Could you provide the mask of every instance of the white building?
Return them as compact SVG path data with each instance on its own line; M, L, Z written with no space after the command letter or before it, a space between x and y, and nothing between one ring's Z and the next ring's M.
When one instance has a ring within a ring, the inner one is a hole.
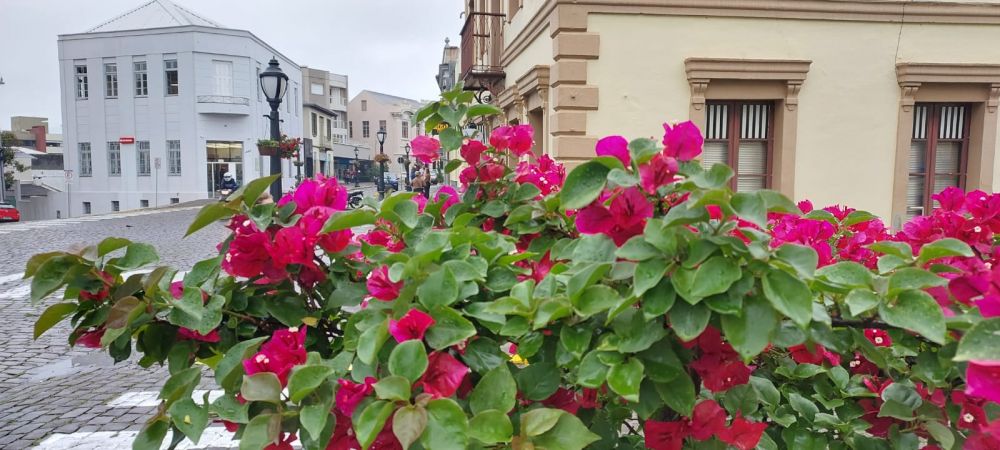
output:
M338 74L314 68L302 67L303 81L303 118L304 168L303 172L307 177L319 173L349 181L353 180L353 170L356 165L363 169L370 166L371 152L367 144L348 138L348 101L349 95L347 75Z
M166 0L154 0L83 33L62 35L58 39L66 169L74 171L69 184L70 216L156 206L212 197L224 172L232 172L241 184L269 173L269 158L260 156L255 143L270 134L265 114L270 110L259 87L258 75L274 56L291 82L281 108L282 132L296 138L302 135L301 100L301 74L299 66L248 31L229 29ZM294 182L292 165L285 160L284 188L289 189Z

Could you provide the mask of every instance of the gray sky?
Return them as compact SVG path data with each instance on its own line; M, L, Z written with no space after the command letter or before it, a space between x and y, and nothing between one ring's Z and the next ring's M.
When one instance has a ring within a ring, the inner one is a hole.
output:
M462 25L460 0L172 0L180 5L229 28L249 30L299 64L349 75L351 97L366 89L417 99L437 98L438 92L434 79L446 36L457 46ZM57 35L83 32L148 0L0 0L0 74L7 84L0 85L0 129L9 129L11 115L49 117L51 131L61 132L57 45ZM277 21L271 12L276 9L283 15Z

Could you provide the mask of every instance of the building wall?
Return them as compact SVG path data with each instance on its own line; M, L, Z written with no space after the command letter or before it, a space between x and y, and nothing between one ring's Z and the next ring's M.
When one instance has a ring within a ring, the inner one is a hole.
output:
M555 123L560 104L583 120L561 129L573 131L562 137L547 136L557 155L561 150L575 161L592 150L595 140L605 135L659 136L662 122L688 120L691 116L692 90L685 71L685 58L708 58L794 60L812 61L798 97L798 119L792 192L796 199L809 198L819 205L838 203L864 209L888 218L893 211L893 184L896 177L896 163L901 91L896 72L897 63L996 64L1000 59L1000 48L991 44L1000 40L1000 14L995 6L963 5L963 15L931 15L944 5L920 5L929 9L902 25L888 13L881 16L850 16L853 6L894 7L893 1L872 6L854 2L840 2L847 12L815 14L807 19L777 18L806 13L760 12L753 15L770 17L731 17L742 13L707 7L696 14L688 8L620 7L609 1L589 11L573 6L553 6L553 2L525 0L525 6L505 30L507 87L538 65L552 66L552 100L547 112ZM550 4L536 18L523 14L532 3ZM1000 191L1000 177L993 177L985 188ZM532 25L518 21L550 24L532 36ZM996 122L987 125L987 135L996 139ZM990 157L994 173L1000 172L1000 159ZM671 0L659 0L650 4L681 4Z
M82 214L83 202L90 201L92 214L111 212L111 201L118 201L121 210L136 208L146 199L151 207L168 204L173 197L183 202L208 197L207 164L207 141L238 141L243 143L243 183L269 173L268 161L257 154L256 140L269 134L267 119L261 117L271 110L259 92L258 75L273 55L278 56L282 69L290 77L290 85L280 109L283 132L291 136L301 135L301 74L297 65L286 59L248 32L200 27L178 27L161 29L60 36L59 49L65 142L66 168L75 172L70 187L72 198L72 217ZM135 137L136 142L150 141L150 176L137 176L137 144L121 144L121 176L108 176L107 142L117 141L124 136ZM220 100L215 88L215 61L232 63L232 94ZM166 58L178 60L179 94L167 97L163 62ZM167 140L181 140L181 175L167 175ZM148 97L135 96L133 61L147 61ZM87 64L90 95L85 100L76 98L74 68L75 64ZM118 75L118 98L105 98L104 63L116 62ZM91 143L93 176L80 177L79 142ZM292 166L285 161L284 189L290 188L294 182Z
M419 102L407 100L386 100L382 97L369 91L363 91L350 100L348 115L353 126L353 140L361 142L372 150L373 155L379 151L379 145L376 134L379 129L379 120L385 120L387 136L384 145L384 151L391 159L386 165L387 171L396 174L404 173L403 167L397 162L398 157L405 156L404 147L417 135L418 129L413 122L413 117L421 106ZM366 119L370 123L370 134L368 138L363 137L363 123ZM402 134L402 127L404 120L408 126L408 133L405 139ZM362 101L367 101L367 112L362 109Z

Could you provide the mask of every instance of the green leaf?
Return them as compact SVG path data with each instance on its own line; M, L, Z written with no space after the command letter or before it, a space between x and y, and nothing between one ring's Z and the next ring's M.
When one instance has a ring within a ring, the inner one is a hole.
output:
M906 382L902 382L891 384L882 391L881 396L884 401L877 416L880 417L891 417L903 420L912 420L914 415L914 410L919 407L923 402L920 395L913 386Z
M57 303L48 307L39 317L34 326L34 332L33 339L37 339L45 332L63 320L69 315L77 310L77 303Z
M464 160L460 159L453 159L449 161L444 170L445 173L452 173L464 164Z
M615 254L617 258L625 259L635 261L642 261L663 255L661 251L647 242L642 234L631 238L621 247L617 249Z
M671 346L669 338L657 342L648 349L638 354L643 362L647 378L655 382L667 382L671 381L682 373L685 368Z
M321 440L324 430L328 428L328 423L335 426L336 418L331 413L331 409L334 403L334 383L329 380L325 382L310 395L305 398L301 404L299 415L299 420L302 427L314 440Z
M409 402L411 394L411 381L401 376L395 375L383 378L373 385L378 398L384 400Z
M612 169L600 162L592 160L574 168L567 176L562 189L559 195L562 209L579 209L588 205L598 197L605 186L608 174Z
M577 369L577 382L580 386L595 389L599 388L605 383L608 367L600 361L598 351L591 351L583 357Z
M174 403L169 409L169 413L175 427L194 443L198 443L201 436L208 423L208 409L198 405L190 398L185 398Z
M436 322L427 331L425 338L427 342L433 349L438 350L445 348L458 343L476 334L475 326L458 311L452 308L445 306L438 306L430 309L430 314Z
M383 320L381 323L371 326L362 333L358 338L357 351L358 358L364 363L370 365L374 364L378 354L388 337L387 322Z
M809 324L812 317L812 294L807 285L801 280L781 270L771 270L763 277L763 289L765 296L771 303L774 308L800 326L804 327Z
M280 414L265 413L258 415L251 419L249 423L244 430L240 440L239 446L240 450L260 450L278 440L281 429L281 418Z
M495 410L506 413L513 409L516 404L517 385L505 363L496 368L488 371L476 385L469 398L469 407L474 415L489 410Z
M731 201L731 205L739 217L763 228L767 228L767 213L765 204L763 199L755 193L747 193L741 192L734 194Z
M159 450L170 426L170 422L165 419L158 419L147 424L136 437L132 445L132 450Z
M462 146L463 136L459 131L453 128L448 128L440 132L439 136L443 148L447 150L456 150Z
M604 263L614 262L616 258L615 255L617 247L612 239L606 235L602 234L592 234L590 235L583 235L577 242L572 255L573 261L577 263L587 262Z
M764 189L756 192L764 201L768 212L779 212L795 214L800 214L801 212L795 203L793 202L784 195L776 191Z
M199 367L191 367L171 375L161 389L160 393L158 398L163 399L168 406L174 402L182 398L189 398L192 392L200 380L201 374Z
M528 201L534 199L541 194L541 190L538 187L531 183L522 183L517 189L513 201Z
M690 417L695 404L696 398L695 386L687 373L681 372L679 376L668 382L656 382L654 385L661 398L667 406L683 416Z
M966 332L959 343L954 359L956 361L987 360L1000 360L1000 318L988 318L979 322Z
M731 168L724 164L715 164L707 170L699 172L691 176L690 179L695 185L703 189L716 189L724 187L733 176L733 172Z
M715 256L707 260L696 269L694 276L694 281L690 291L691 295L697 298L702 298L721 293L726 292L732 284L741 278L742 273L738 264L731 260L721 256Z
M644 316L640 311L629 309L617 317L614 322L615 335L619 338L618 351L622 353L637 353L645 350L668 334L662 321L656 320L645 321Z
M788 243L779 247L776 252L776 257L789 265L801 276L807 278L812 278L816 270L818 263L818 254L812 247Z
M916 268L902 268L897 270L890 276L888 286L888 295L893 296L904 290L913 289L925 289L931 287L947 285L948 280L925 270Z
M650 160L663 149L655 140L648 138L637 138L628 143L628 147L631 159L640 165Z
M416 382L424 373L428 365L428 357L423 342L419 340L413 339L401 343L394 348L390 354L388 362L388 369L391 374L402 376L412 382Z
M302 365L294 367L288 380L288 387L289 397L292 402L297 403L301 402L303 398L311 393L318 387L329 377L334 374L334 369L325 365Z
M946 326L944 315L935 300L927 292L916 290L908 290L900 293L895 305L889 305L884 303L879 306L879 315L887 324L909 330L919 334L931 341L941 345L945 343Z
M273 403L281 403L280 397L282 389L281 384L276 374L269 372L261 372L244 377L243 384L240 391L244 399L251 401L263 401Z
M580 316L587 317L604 312L618 304L621 298L613 288L602 284L598 284L586 288L577 300L573 302L574 308Z
M459 291L458 282L452 272L446 268L441 268L430 275L417 289L416 294L421 304L430 309L439 306L447 306L452 304L458 299Z
M866 289L855 289L848 293L844 300L847 305L851 315L856 316L876 308L879 304L880 300L876 294L870 290Z
M489 116L501 114L502 111L497 107L493 105L489 104L477 104L469 107L468 111L466 113L466 118L470 119L481 116Z
M395 405L391 402L376 400L369 404L361 413L353 424L356 436L362 448L368 448L375 440L384 427L386 421L394 411Z
M647 319L652 319L666 314L672 307L676 299L676 293L671 282L665 278L659 282L656 286L649 290L643 295L641 308L644 315Z
M689 341L696 338L705 330L711 317L711 311L703 304L690 305L686 302L676 302L670 310L669 319L671 326L678 337L685 341Z
M186 237L207 226L220 220L228 218L239 212L228 207L226 203L216 202L210 202L200 209L194 220L188 228L185 234Z
M256 179L246 184L242 190L242 199L245 206L250 207L254 205L264 191L268 189L270 185L282 176L279 174L269 176Z
M921 249L917 261L918 265L922 265L937 258L958 256L967 257L973 257L974 253L969 245L962 241L952 238L946 238L924 245Z
M937 421L930 420L924 423L924 426L937 443L939 443L941 448L946 449L952 449L955 443L955 438L951 429L942 423Z
M795 392L791 392L787 394L790 404L793 409L809 421L811 422L819 411L818 407L813 402L801 395Z
M80 259L72 255L64 254L54 256L41 263L33 277L31 283L31 300L32 304L36 304L44 298L59 288L64 282L65 277L73 267L80 263ZM31 261L28 262L30 267Z
M429 402L426 408L428 413L428 421L427 426L420 440L425 449L465 449L468 443L468 420L460 406L451 399L439 399Z
M778 325L778 321L774 309L764 300L756 296L749 296L744 299L744 305L740 316L734 315L725 315L721 317L722 328L728 341L739 354L745 359L749 359L757 355L765 349L771 341Z
M538 408L527 412L521 415L520 420L522 434L529 436L536 436L546 432L554 427L558 421L559 417L565 413L562 409L542 408Z
M475 415L469 423L469 436L485 444L505 443L511 440L513 433L513 428L509 417L506 413L496 410L485 410Z
M565 325L560 329L560 341L565 348L577 358L581 358L586 351L590 349L590 343L593 331L585 327Z
M426 408L409 405L399 408L393 416L393 432L399 441L402 449L408 449L412 443L416 442L427 426L428 416Z
M101 241L97 246L97 256L100 257L133 243L127 239L115 237L108 237Z
M635 296L640 296L658 284L664 276L668 265L666 260L659 258L644 260L638 264L635 270L633 288Z
M614 391L630 402L639 402L639 393L644 371L644 367L641 361L635 357L626 362L619 364L613 365L608 372L607 377L608 386Z
M561 377L559 369L551 362L543 362L532 364L517 373L516 380L520 391L528 400L540 401L544 400L556 392L560 384Z
M354 210L334 212L326 222L321 230L321 234L337 231L344 230L375 223L376 217L376 212L366 209L356 209Z
M892 255L908 261L913 259L912 249L909 244L903 242L889 241L882 241L869 245L868 248L877 252L888 255Z
M266 335L249 340L240 342L234 345L228 350L223 358L215 368L215 379L224 389L231 392L239 388L244 371L242 361L251 357L261 343L268 338Z
M555 426L548 431L534 438L533 443L537 449L556 450L581 450L585 448L589 445L601 439L601 437L591 432L583 422L576 416L564 412L560 416Z
M837 284L846 288L866 288L871 286L872 282L872 277L871 272L867 267L852 261L843 261L820 268L816 271L816 275L831 283Z

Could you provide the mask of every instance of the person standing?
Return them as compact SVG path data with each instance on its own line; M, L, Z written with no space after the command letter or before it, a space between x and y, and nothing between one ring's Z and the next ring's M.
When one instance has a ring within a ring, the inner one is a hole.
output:
M411 186L413 191L415 192L424 193L424 181L422 168L419 164L415 165L411 179Z

